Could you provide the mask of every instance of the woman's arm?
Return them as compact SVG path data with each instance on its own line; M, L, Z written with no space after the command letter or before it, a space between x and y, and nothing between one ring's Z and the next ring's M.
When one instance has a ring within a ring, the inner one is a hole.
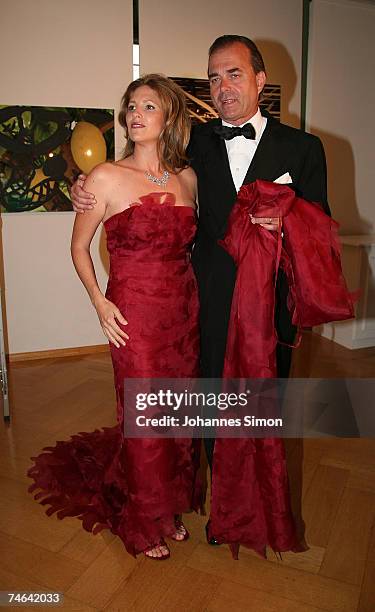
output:
M97 229L105 214L110 186L111 168L106 164L102 164L94 169L86 179L85 188L94 194L96 199L95 209L87 210L85 214L77 214L74 223L71 245L71 251L73 262L79 277L86 289L97 312L104 334L117 348L121 345L125 345L125 340L129 336L117 325L116 318L123 326L127 323L118 308L111 302L105 298L98 285L90 251L90 245Z

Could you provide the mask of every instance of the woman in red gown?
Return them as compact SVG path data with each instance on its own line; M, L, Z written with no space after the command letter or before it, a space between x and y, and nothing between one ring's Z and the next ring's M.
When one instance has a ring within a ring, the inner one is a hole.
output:
M58 517L77 516L82 520L84 528L95 533L105 526L120 537L131 554L143 552L149 557L160 560L170 557L164 537L185 541L189 534L180 519L181 513L199 505L196 476L199 460L197 446L191 439L126 439L123 434L124 406L124 378L197 377L199 348L197 287L190 262L190 249L196 229L196 180L194 172L187 167L185 151L189 138L189 125L183 93L173 82L159 75L148 75L130 84L123 97L119 120L128 138L124 158L118 162L100 164L88 176L84 187L95 195L96 203L92 209L76 216L72 240L72 255L74 264L96 310L104 333L110 342L117 398L117 426L77 435L40 454L27 474L36 482L29 488L43 504L49 504L48 515L56 511ZM90 243L101 221L105 227L110 258L110 270L107 291L104 296L97 283L90 253Z

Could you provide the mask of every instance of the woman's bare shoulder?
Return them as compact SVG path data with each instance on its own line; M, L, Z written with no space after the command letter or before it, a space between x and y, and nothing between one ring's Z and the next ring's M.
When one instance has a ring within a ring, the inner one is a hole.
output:
M180 174L188 179L190 178L190 180L196 179L196 174L195 172L191 166L188 166L182 170Z
M124 179L127 180L130 176L132 171L129 167L124 166L117 162L103 162L105 163L98 164L90 173L86 179L85 184L85 189L96 186L100 188L102 186L107 188L109 184L113 185L123 183Z
M188 185L192 187L191 188L195 189L197 181L197 177L195 172L191 167L187 167L181 171L180 174L181 179Z
M93 168L86 178L86 181L92 183L99 183L113 177L114 171L115 173L114 167L112 162L105 162L99 164Z

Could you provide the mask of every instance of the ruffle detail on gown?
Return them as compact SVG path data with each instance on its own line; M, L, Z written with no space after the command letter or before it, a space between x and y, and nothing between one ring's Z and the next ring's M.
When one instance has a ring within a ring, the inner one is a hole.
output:
M108 528L122 539L128 552L134 556L149 546L157 545L161 537L173 535L176 531L174 515L193 509L200 511L201 487L199 480L195 478L199 454L198 441L179 441L178 452L167 494L164 498L155 494L152 485L149 491L149 500L142 500L142 504L129 504L129 486L126 467L127 443L143 445L146 455L154 445L154 452L158 453L155 442L160 444L160 440L124 440L119 425L111 428L105 428L88 433L82 432L73 436L67 441L58 441L55 447L45 447L39 457L33 457L34 465L29 469L27 475L35 481L28 489L40 504L49 506L45 513L49 516L55 513L60 520L66 517L77 517L86 531L96 534L104 528ZM174 440L166 440L167 444L174 445ZM191 500L185 492L192 491ZM194 465L190 464L193 451Z
M35 481L29 488L29 492L39 491L33 497L42 504L51 506L45 511L48 516L56 513L59 519L66 517L79 517L85 530L96 533L104 527L115 527L118 521L121 508L126 499L126 482L119 458L121 446L121 434L118 426L111 428L105 428L88 433L82 432L75 435L68 441L58 441L55 447L45 447L39 457L32 457L34 464L28 471L27 475ZM113 449L118 449L114 456Z

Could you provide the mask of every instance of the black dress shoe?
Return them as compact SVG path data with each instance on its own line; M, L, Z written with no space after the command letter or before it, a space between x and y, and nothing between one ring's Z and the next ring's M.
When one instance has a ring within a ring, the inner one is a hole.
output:
M208 521L205 527L207 543L210 545L215 546L219 546L220 544L214 536L209 537L209 529L210 521Z

